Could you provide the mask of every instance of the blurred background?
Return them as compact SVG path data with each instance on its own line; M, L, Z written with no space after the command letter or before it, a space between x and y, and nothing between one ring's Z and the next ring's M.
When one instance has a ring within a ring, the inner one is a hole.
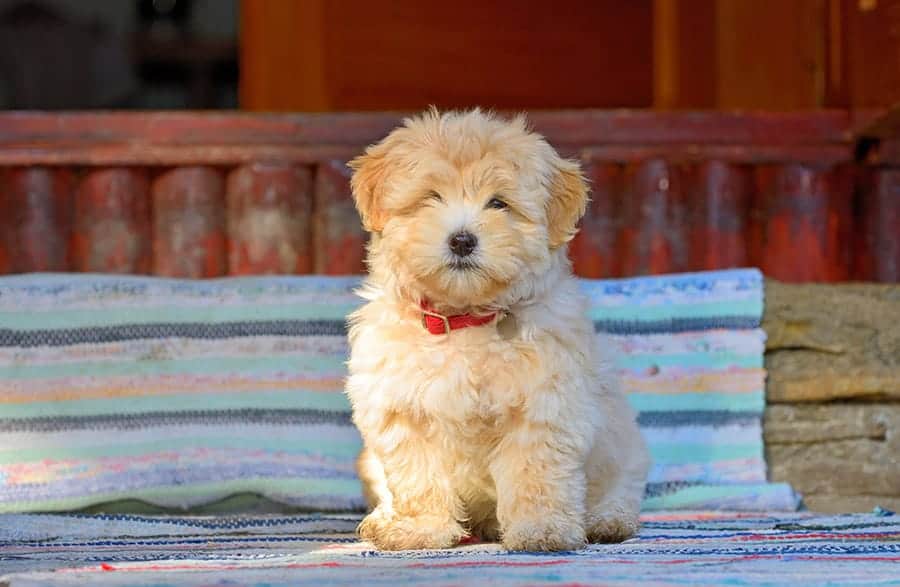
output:
M234 0L0 0L0 108L55 110L90 109L231 109L238 107L238 42L239 6Z
M773 278L791 282L900 281L900 0L325 0L0 0L0 202L0 274L51 271L143 273L181 277L274 273L361 273L365 240L349 189L346 162L399 124L399 111L417 111L429 105L527 110L532 124L566 156L579 158L592 185L592 202L570 251L578 275L595 278L754 266Z
M575 108L738 109L780 110L884 107L900 100L900 0L563 0L552 2L462 0L431 2L411 0L0 0L0 109L232 109L280 111L409 110L428 105L542 109Z

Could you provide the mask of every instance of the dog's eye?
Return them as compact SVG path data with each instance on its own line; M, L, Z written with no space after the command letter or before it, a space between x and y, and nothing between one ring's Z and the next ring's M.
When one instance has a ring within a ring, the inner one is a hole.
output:
M427 194L426 199L429 200L433 200L439 202L443 202L443 200L440 194L435 191L429 191Z
M502 200L496 197L494 197L487 203L486 208L495 209L500 210L508 208L508 204Z

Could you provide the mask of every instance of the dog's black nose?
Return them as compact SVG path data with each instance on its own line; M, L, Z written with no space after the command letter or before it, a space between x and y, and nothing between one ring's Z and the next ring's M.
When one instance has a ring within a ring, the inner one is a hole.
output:
M469 232L465 231L454 233L449 239L449 248L457 257L465 257L471 254L477 246L477 238Z

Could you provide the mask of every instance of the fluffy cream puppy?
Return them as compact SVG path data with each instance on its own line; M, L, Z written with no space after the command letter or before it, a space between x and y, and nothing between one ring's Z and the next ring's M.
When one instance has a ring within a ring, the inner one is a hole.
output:
M348 393L365 446L358 466L372 510L359 527L360 535L382 549L448 548L470 535L501 542L510 550L562 550L579 548L589 541L620 541L636 533L648 465L646 450L632 412L600 347L567 257L567 245L586 206L587 188L577 163L562 159L542 137L529 130L521 117L508 121L480 111L440 113L433 110L409 120L351 163L353 194L364 225L371 234L368 261L370 272L361 293L368 302L351 316Z

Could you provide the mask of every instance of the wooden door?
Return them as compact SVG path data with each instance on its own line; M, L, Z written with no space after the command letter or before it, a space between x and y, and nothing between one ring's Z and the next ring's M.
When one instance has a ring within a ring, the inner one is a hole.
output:
M442 2L411 0L243 0L241 11L242 62L241 103L246 109L311 111L420 109L432 103L445 108L477 105L500 108L572 108L647 107L652 105L652 0L562 0L555 2L525 2L521 0L457 0Z

